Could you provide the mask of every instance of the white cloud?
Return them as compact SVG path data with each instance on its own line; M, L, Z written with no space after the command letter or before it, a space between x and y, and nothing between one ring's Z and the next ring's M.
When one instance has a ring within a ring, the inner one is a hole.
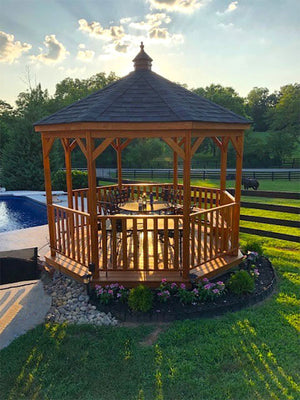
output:
M146 20L147 21L131 22L129 25L129 27L140 30L145 30L147 31L159 26L163 23L167 24L171 22L171 18L167 15L164 13L158 13L154 14L147 14L145 18Z
M219 15L223 15L228 14L232 12L237 9L238 5L238 1L232 1L225 10L224 12L217 11L216 14Z
M147 0L150 4L151 9L154 9L167 10L172 12L191 13L198 9L202 6L206 4L209 0Z
M31 59L39 61L45 64L55 64L60 62L64 60L69 53L63 44L57 40L55 35L47 35L44 42L45 48L45 52L43 52L43 49L40 49L41 53L39 55L35 56L31 56Z
M85 19L81 19L78 21L79 25L79 30L81 31L89 34L89 36L98 38L106 40L119 40L125 35L123 26L122 25L118 26L112 26L108 28L103 28L101 24L98 22L94 21L90 23L88 23Z
M79 50L76 58L81 61L88 62L92 61L93 57L94 59L95 52L91 50Z
M0 31L0 62L12 63L19 58L22 54L22 53L27 51L33 47L30 44L26 43L22 43L19 41L14 41L14 35L5 33L6 32Z
M121 19L120 18L120 23L123 24L127 24L133 19L130 17L126 17Z
M230 12L234 11L237 7L238 3L238 1L232 1L228 6L226 10L224 11L226 12Z

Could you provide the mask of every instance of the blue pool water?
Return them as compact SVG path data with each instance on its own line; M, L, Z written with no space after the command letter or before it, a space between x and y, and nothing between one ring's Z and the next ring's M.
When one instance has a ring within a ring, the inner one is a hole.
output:
M11 196L7 195L3 196L1 194L0 199L0 232L4 232L36 226L47 224L47 210L45 205L23 196Z

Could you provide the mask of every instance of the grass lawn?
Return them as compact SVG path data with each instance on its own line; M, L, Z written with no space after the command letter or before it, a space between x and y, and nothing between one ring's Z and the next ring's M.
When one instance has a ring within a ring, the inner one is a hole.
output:
M234 313L228 313L222 317L173 323L166 327L152 346L144 346L140 344L156 326L122 327L100 327L86 326L42 325L15 340L9 347L0 352L1 373L0 378L1 399L63 399L112 400L143 399L194 400L233 399L239 400L300 399L299 364L299 327L300 285L299 270L300 264L299 245L276 240L264 239L265 252L272 260L277 272L279 280L277 291L271 298L259 305ZM251 236L242 234L242 242Z
M287 180L262 180L262 179L258 181L260 182L259 190L274 191L283 191L296 192L300 192L300 182L296 180L289 181ZM194 185L208 187L219 187L219 180L210 180L192 179L190 184ZM145 182L159 182L163 183L172 182L172 179L164 178L155 178L151 179L148 177L145 178ZM227 188L235 188L235 180L227 180ZM144 181L140 176L137 180ZM179 183L182 183L182 179L178 179ZM253 189L248 189L251 190Z

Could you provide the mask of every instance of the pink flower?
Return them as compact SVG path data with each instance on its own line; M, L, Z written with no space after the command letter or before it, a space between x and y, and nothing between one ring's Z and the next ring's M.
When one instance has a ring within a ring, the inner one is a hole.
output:
M208 278L203 278L203 282L209 282Z
M108 292L108 294L113 294L113 290L109 289Z
M219 289L213 289L213 293L217 294L218 293L220 292Z
M198 289L194 288L193 291L195 294L198 294L198 292L199 294Z
M166 277L165 279L164 277L161 281L162 283L166 283L167 281Z
M124 290L125 289L123 285L120 285L119 288L120 290Z
M205 290L209 290L211 288L211 284L209 283L205 285L204 288Z
M258 277L260 274L258 270L259 269L254 269L254 271L253 271L255 276Z
M174 281L171 285L172 290L173 289L177 287L177 285Z
M218 280L217 285L222 286L225 284L221 281L219 281Z
M121 293L117 293L117 298L120 298L121 297Z
M181 283L180 286L181 289L186 289L186 285L183 283Z

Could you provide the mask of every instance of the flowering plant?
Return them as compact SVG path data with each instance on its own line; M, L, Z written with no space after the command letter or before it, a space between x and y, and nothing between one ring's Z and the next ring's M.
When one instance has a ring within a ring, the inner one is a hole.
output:
M168 301L170 299L171 295L169 291L170 290L159 290L157 293L157 297L160 302L164 302L164 303Z
M108 304L113 300L117 300L122 302L126 302L128 298L129 292L130 291L123 286L124 285L120 285L117 283L112 283L112 284L104 286L96 285L95 290L100 303L104 304Z
M221 281L219 281L215 283L211 282L206 278L203 279L203 280L199 282L197 286L198 292L198 297L199 301L212 300L224 294L225 288L225 284Z
M196 303L198 294L195 290L195 289L191 291L186 289L186 288L185 284L182 283L178 289L178 294L177 294L181 303L185 304L189 304Z
M175 294L178 290L178 285L174 282L172 282L174 283L168 282L166 278L163 278L161 281L160 285L158 289L160 291L166 290L170 292L170 294Z

